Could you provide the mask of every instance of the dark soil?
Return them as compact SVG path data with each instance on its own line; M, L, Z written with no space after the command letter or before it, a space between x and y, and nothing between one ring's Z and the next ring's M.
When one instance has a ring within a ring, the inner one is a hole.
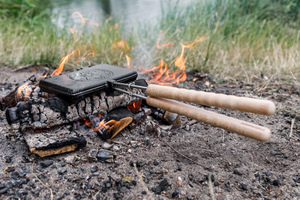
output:
M212 81L208 76L194 72L188 74L188 80L180 86L192 89L273 100L278 108L274 116L262 116L217 108L205 108L229 116L265 126L272 130L272 138L267 142L263 143L183 117L181 127L175 127L164 125L158 126L158 121L147 119L143 124L132 130L127 129L121 132L113 141L112 145L108 145L94 134L88 134L88 145L79 151L45 158L39 158L30 152L20 133L12 133L6 121L4 113L0 113L0 199L61 199L213 199L212 195L217 199L300 199L300 163L299 159L300 151L300 89L295 84L282 81L260 79L247 83L242 80L232 80L217 84ZM0 80L0 97L4 95L13 87L35 73L43 74L43 69L27 68L22 70L12 71L1 67ZM117 155L112 162L91 161L87 158L90 150L102 148ZM148 124L157 127L157 131L145 131ZM139 181L143 179L144 184Z

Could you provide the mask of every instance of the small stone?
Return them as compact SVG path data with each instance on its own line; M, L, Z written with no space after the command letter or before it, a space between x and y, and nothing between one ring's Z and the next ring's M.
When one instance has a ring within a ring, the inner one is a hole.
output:
M120 150L120 146L118 145L114 145L113 148L114 151L119 151Z
M98 167L94 165L93 166L92 165L90 169L92 173L97 172L98 171Z
M15 171L15 166L9 166L5 168L5 172L10 173Z
M0 190L0 194L3 194L7 192L8 190L9 189L5 187Z
M279 186L280 185L280 181L277 179L276 178L273 182L274 187L275 186Z
M294 182L299 183L300 183L300 176L297 176L293 177Z
M66 168L62 168L58 170L58 174L61 175L62 175L67 172L67 169Z
M179 180L175 183L179 186L182 186L183 182L184 181Z
M46 168L51 165L53 164L53 160L45 160L41 162L40 165L41 167Z
M192 200L193 198L193 196L192 195L188 195L187 198L187 200Z
M241 175L245 174L243 172L236 169L235 169L233 173L237 175L243 176Z
M149 183L149 179L147 178L145 178L144 181L147 185Z
M10 156L6 156L5 159L6 164L7 163L11 163L12 161L12 157Z
M113 147L113 145L106 142L105 142L102 144L102 148L105 149L111 149L109 148Z
M69 164L73 164L75 159L75 156L73 155L71 155L66 157L65 156L64 161ZM63 166L62 165L62 167L63 167Z
M181 192L179 189L176 189L172 194L172 198L178 198Z
M161 194L162 191L166 189L169 185L168 180L167 179L163 179L165 180L161 181L157 187L153 187L152 190L155 194Z
M140 192L144 195L146 195L148 193L145 191Z
M107 182L105 185L106 188L111 188L112 186L110 182Z
M97 156L98 161L112 162L115 156L116 155L114 155L111 153L105 150L100 150L97 155L96 158Z
M241 183L240 186L240 188L244 190L248 190L247 185L243 183Z
M159 161L158 163L155 159L153 162L153 166L154 164L155 166L159 165Z
M114 193L114 198L117 199L121 199L122 197L123 196L119 193Z

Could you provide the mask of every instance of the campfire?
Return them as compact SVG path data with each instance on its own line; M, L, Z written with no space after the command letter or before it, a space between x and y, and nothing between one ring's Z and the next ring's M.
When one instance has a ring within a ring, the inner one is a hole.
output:
M86 146L85 133L91 131L95 132L104 140L111 140L126 127L135 128L145 116L153 115L162 123L179 124L181 115L261 141L267 141L271 135L271 131L267 128L205 110L182 102L186 102L208 106L213 106L228 109L267 115L272 115L275 111L275 105L270 101L254 99L175 88L170 87L186 80L186 61L184 55L186 49L191 49L204 40L205 35L189 44L181 44L181 54L169 63L162 59L158 65L154 65L146 69L138 68L145 75L149 78L148 84L144 79L137 79L138 73L131 69L131 59L127 54L130 50L126 40L116 41L111 45L113 49L122 49L127 61L126 68L123 68L105 64L87 67L65 74L61 73L66 62L74 55L81 55L78 48L62 58L56 70L50 75L46 74L41 77L32 76L19 85L8 94L0 99L0 109L5 112L7 121L13 130L22 132L31 152L43 157L73 151ZM93 26L99 25L77 13L72 14L80 17L82 25L87 23ZM157 39L156 48L161 49L173 45L173 43L161 44L161 38ZM75 32L75 26L70 30L76 42L81 40ZM84 58L95 54L91 44L91 52L85 55ZM110 31L117 29L119 25L115 24ZM82 131L82 123L86 129ZM160 85L149 84L158 82Z
M260 114L270 115L275 112L275 105L269 101L189 90L166 86L149 84L143 79L137 79L137 72L124 68L104 64L88 67L62 75L55 75L55 72L50 76L40 80L36 77L31 77L7 95L1 99L1 110L5 110L7 122L13 130L18 130L22 132L31 152L35 153L42 157L76 150L85 146L87 141L76 125L79 121L96 132L102 139L107 140L113 139L119 132L130 125L134 126L143 117L153 113L159 113L160 120L170 123L178 122L178 114L186 116L248 137L262 141L267 141L271 134L270 130L264 127L215 113L177 101L184 101L208 106L212 106ZM176 115L171 120L167 116L170 112Z

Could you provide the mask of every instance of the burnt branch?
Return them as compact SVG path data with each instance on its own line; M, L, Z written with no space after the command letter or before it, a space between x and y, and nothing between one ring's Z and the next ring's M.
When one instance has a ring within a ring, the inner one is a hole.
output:
M66 125L62 126L57 126L50 129L36 130L30 129L23 133L25 140L28 145L31 152L37 154L41 157L43 157L73 151L86 146L86 142L85 138L81 135L70 125Z
M30 101L19 102L15 107L10 108L6 110L6 117L7 121L11 126L15 130L19 129L23 131L28 128L37 129L46 128L59 125L66 124L85 118L91 115L99 114L103 115L112 110L119 107L123 107L137 100L137 98L124 94L118 92L104 91L100 93L83 99L75 103L71 103L64 99L54 96L47 99L43 98L34 98ZM134 93L142 94L142 90L135 89Z
M16 87L8 94L0 99L0 110L4 111L6 108L10 108L16 106L20 99L18 99L24 97L26 92L25 89L20 91L20 97L17 97L17 92L20 87L25 84L27 84L31 87L28 89L34 91L33 86L36 82L37 84L37 81L35 75L30 76L28 79L21 83Z

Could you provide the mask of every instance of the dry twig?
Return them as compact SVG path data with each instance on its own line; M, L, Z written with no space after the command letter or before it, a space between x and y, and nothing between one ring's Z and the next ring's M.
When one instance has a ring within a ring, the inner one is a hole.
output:
M179 152L168 143L164 140L162 138L162 141L166 144L174 151L181 156L191 161L192 162L193 162L204 168L206 167L204 166L200 163L186 156Z
M215 200L214 190L213 185L211 180L211 176L209 174L208 179L208 184L211 197L212 200Z
M34 165L36 161L36 159L35 159L32 165L32 174L36 177L34 178L38 179L41 184L45 187L49 189L50 193L50 199L53 200L53 193L51 188L43 183L34 172L35 168L34 170Z
M293 128L295 120L295 118L293 118L291 124L291 128L289 136L289 138L291 138L293 133Z
M153 196L150 196L151 194L144 182L142 178L142 177L141 173L140 175L136 166L136 163L133 164L134 166L135 171L139 178L139 181L142 185L144 189L149 196L149 199L151 200L155 200L151 197Z

